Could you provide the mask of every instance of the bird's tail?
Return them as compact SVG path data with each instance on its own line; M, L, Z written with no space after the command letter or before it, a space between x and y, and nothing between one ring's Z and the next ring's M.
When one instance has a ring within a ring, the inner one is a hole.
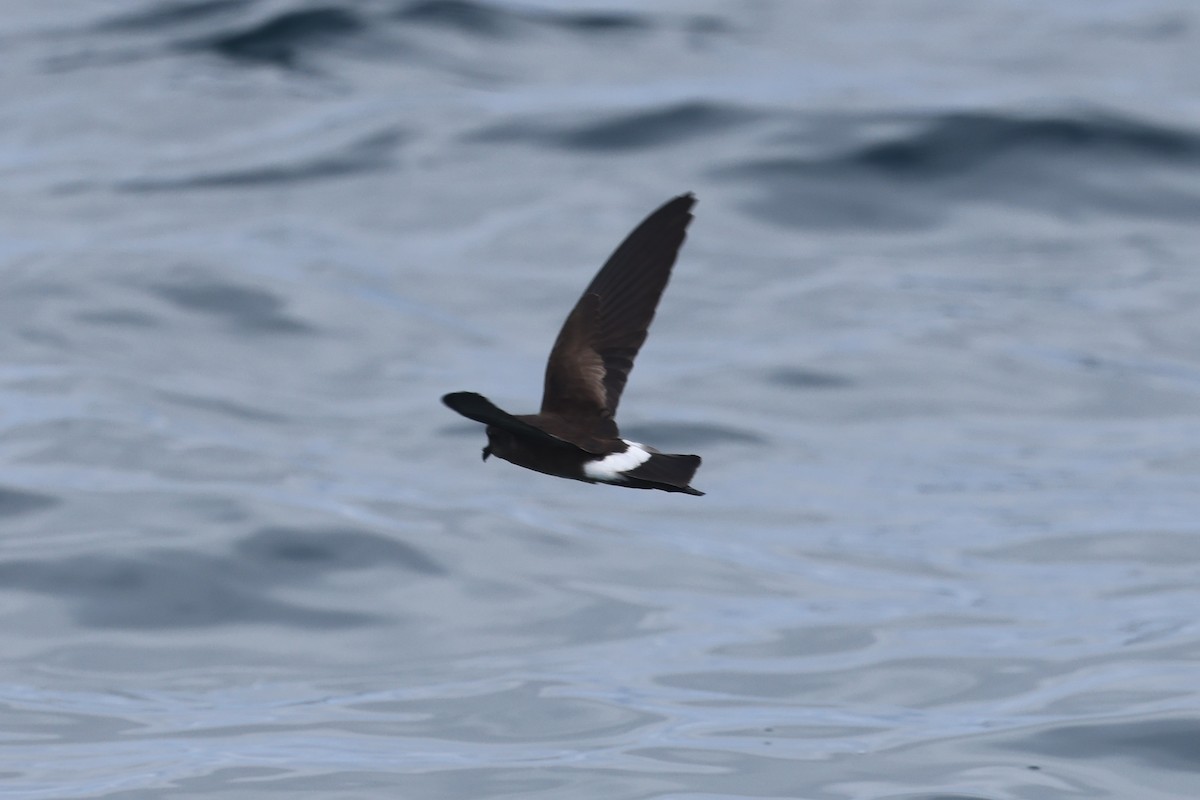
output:
M657 489L670 492L679 492L699 496L705 494L689 485L701 462L701 457L696 455L656 453L646 461L633 470L623 473L623 477L626 485L636 488Z

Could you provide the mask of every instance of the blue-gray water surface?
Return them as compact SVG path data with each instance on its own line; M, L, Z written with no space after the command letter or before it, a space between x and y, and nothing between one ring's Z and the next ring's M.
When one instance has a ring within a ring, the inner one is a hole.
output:
M544 798L989 800L1200 797L1200 6L1183 0L683 2L499 0L15 0L0 27L0 798ZM545 356L566 312L611 249L649 210L685 190L697 193L696 219L622 404L623 434L669 451L701 453L700 498L562 481L480 458L483 430L438 403L446 391L475 390L517 413L536 409Z

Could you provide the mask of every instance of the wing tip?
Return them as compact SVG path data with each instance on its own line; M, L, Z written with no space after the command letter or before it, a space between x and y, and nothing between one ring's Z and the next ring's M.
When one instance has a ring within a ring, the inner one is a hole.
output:
M681 210L689 212L697 202L697 197L693 191L687 191L673 198L666 203L664 207L678 206Z
M464 401L474 400L483 397L477 393L465 391L458 391L445 394L441 398L442 403L451 409L457 410L456 405L460 404Z

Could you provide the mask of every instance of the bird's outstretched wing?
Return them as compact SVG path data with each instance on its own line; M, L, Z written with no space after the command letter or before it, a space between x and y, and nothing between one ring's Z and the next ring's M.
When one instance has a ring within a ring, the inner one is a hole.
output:
M518 436L536 440L549 445L580 450L576 445L540 429L500 409L483 396L472 392L455 392L443 396L442 400L445 405L463 416L478 422L503 429Z
M695 198L691 193L676 197L649 215L616 249L585 290L560 331L547 363L541 411L612 428L610 434L616 436L614 417L635 358L644 341L692 217Z

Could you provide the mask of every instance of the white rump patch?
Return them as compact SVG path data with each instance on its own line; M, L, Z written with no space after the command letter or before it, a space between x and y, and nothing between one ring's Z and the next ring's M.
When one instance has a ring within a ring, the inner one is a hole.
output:
M635 469L649 460L652 454L639 443L623 440L628 447L624 452L610 454L602 459L585 463L583 468L585 476L593 480L604 482L617 483L624 481L624 473Z

